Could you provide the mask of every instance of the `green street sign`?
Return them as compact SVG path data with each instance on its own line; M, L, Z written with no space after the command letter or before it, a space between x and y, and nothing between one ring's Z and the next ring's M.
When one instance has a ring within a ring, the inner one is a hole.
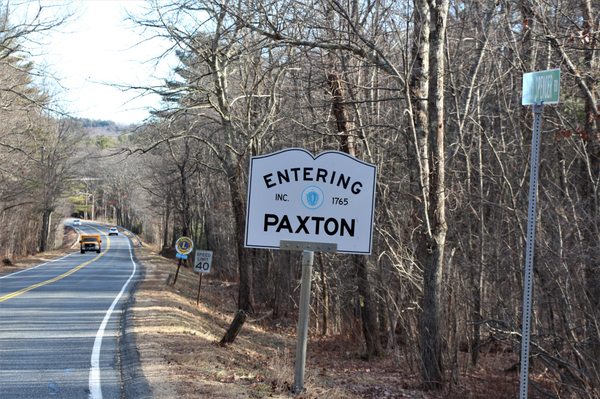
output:
M560 69L550 69L552 70L538 71L523 74L522 99L522 105L549 104L559 104L560 82Z

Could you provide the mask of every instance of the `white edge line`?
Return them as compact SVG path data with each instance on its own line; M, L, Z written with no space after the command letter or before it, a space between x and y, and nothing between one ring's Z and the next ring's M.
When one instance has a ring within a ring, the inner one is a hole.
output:
M28 268L18 271L11 273L1 277L0 278L1 279L7 278L27 271L36 269L42 266L46 265L50 263L56 262L65 258L73 254L71 253L70 253L59 258L48 261L33 267Z
M126 288L136 273L137 267L132 254L130 240L127 240L130 258L133 266L133 270L130 276L123 286L107 311L103 320L97 332L94 343L92 352L89 379L89 391L90 389L89 399L102 399L100 368L100 352L105 329L114 309L124 292Z

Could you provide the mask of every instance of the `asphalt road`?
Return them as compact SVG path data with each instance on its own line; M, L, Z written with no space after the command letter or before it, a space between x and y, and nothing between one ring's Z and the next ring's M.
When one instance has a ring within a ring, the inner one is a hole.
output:
M56 260L5 276L0 276L0 398L9 399L120 398L122 388L117 338L119 333L121 313L140 271L133 259L128 238L123 235L107 237L107 227L84 223L80 228L82 232L96 233L101 230L103 243L102 253L90 252L81 255L78 251Z

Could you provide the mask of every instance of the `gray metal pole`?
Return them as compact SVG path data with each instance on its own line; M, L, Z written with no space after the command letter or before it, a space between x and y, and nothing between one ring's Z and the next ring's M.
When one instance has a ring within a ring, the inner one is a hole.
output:
M302 266L301 289L299 316L297 330L297 342L295 368L295 377L294 384L292 388L292 393L301 393L304 389L304 378L308 329L309 315L312 269L314 258L314 251L303 250Z
M526 251L525 268L523 292L523 304L522 325L521 348L520 387L520 399L527 399L528 393L529 352L530 346L531 318L533 287L533 264L535 244L536 211L537 203L538 172L539 166L539 156L541 137L541 125L543 109L543 104L533 105L534 118L532 140L530 166L530 181L529 194L528 217Z

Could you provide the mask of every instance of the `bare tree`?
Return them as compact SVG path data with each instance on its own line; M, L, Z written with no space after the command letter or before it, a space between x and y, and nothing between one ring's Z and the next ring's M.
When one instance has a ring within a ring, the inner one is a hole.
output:
M266 58L261 56L264 40L253 36L226 13L228 3L204 2L194 5L183 2L155 3L156 19L137 20L142 26L163 31L178 46L182 67L178 70L181 80L169 84L163 94L176 101L175 111L168 118L193 117L192 123L185 131L179 131L176 135L193 137L211 150L228 184L234 221L240 280L238 302L238 308L251 312L254 307L253 291L252 258L244 246L245 220L245 162L251 154L259 148L264 137L271 129L277 102L274 90L286 68L279 63L275 51ZM197 29L210 23L215 28L209 31Z

